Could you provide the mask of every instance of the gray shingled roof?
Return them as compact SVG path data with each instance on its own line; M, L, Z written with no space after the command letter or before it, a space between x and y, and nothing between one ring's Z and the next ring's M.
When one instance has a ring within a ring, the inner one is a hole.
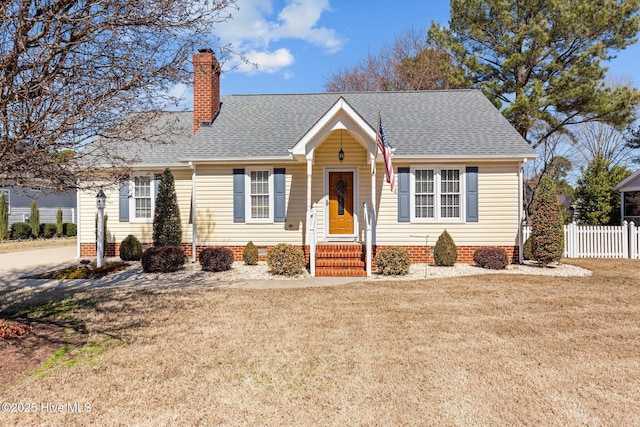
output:
M534 157L535 152L479 90L451 90L447 91L374 92L262 95L230 95L222 99L220 112L211 125L202 127L194 137L191 128L185 125L186 135L174 144L160 145L139 154L143 163L162 163L173 164L177 161L269 157L287 157L290 150L341 97L375 130L377 122L377 111L381 110L388 142L395 149L394 156L442 157L447 156L484 157L491 156Z
M375 129L377 122L377 111L381 110L388 142L395 150L394 156L444 156L448 155L469 156L533 156L533 151L501 114L479 90L454 90L450 91L377 92L331 93L279 95L234 95L223 98L220 113L210 127L202 127L194 139L194 144L183 152L183 157L192 160L198 159L278 156L287 156L288 152L319 119L342 97Z

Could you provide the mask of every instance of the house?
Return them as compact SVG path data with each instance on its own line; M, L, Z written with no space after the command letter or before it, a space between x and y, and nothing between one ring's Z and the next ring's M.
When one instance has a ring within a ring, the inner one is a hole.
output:
M614 189L621 193L621 224L625 221L629 222L633 221L636 225L640 224L640 170L633 173L628 177L617 185Z
M77 197L75 189L66 191L55 191L47 188L44 182L39 186L23 186L7 180L0 180L0 193L6 194L9 208L9 230L15 222L27 222L30 214L32 201L36 201L39 211L41 223L56 223L58 208L62 209L63 215L63 222L76 223L76 215Z
M459 262L471 263L474 250L482 246L502 246L514 262L520 255L519 226L522 220L523 164L537 155L479 90L261 95L229 95L220 100L220 66L209 49L194 54L194 112L168 113L150 126L161 126L162 120L171 120L182 132L167 145L159 145L150 150L123 143L122 148L140 157L131 176L118 187L104 188L107 198L109 250L113 255L124 238L132 233L146 245L151 242L157 176L167 166L173 171L182 219L184 251L194 260L202 248L219 245L231 248L239 261L246 242L254 241L264 259L267 249L279 243L290 243L304 248L313 275L362 275L370 273L372 253L386 246L402 246L408 249L414 262L432 261L430 250L445 228L458 246ZM95 256L95 192L80 193L79 256ZM376 144L379 111L389 146L396 187L393 192L385 177L385 162Z

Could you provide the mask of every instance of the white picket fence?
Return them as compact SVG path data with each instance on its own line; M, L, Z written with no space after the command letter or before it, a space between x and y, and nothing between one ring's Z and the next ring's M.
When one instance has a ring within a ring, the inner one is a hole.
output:
M577 225L575 222L564 226L564 257L569 258L625 258L640 259L640 228L632 222L628 223L626 221L620 226L599 226ZM523 226L522 230L523 242L531 235L531 226Z

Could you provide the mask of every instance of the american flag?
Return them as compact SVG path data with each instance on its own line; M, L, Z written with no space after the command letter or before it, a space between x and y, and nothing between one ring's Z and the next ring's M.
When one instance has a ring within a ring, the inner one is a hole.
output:
M395 177L392 164L391 157L391 148L387 142L382 121L380 112L379 111L378 121L379 125L377 135L377 145L384 158L385 168L386 182L390 184L391 191L395 193Z

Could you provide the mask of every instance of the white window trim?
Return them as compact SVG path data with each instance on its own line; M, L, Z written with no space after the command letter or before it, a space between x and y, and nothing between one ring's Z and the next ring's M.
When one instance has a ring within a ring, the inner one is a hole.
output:
M410 221L413 223L466 223L466 165L441 165L425 164L423 165L412 165L410 169ZM452 170L458 170L460 173L460 218L441 218L441 169ZM434 170L434 218L424 218L416 217L415 212L415 171L425 169Z
M136 174L131 176L129 183L129 192L130 196L129 211L129 222L134 223L153 223L154 216L155 212L155 198L154 196L156 192L155 185L155 174ZM149 177L150 181L151 214L149 218L140 218L136 217L135 200L135 177Z
M273 167L245 167L245 223L274 223L274 190ZM269 218L252 218L251 213L251 171L267 171L268 175L269 201Z
M8 212L9 216L11 213L11 201L10 203L11 198L10 193L10 189L8 188L0 188L0 192L3 192L7 194L7 198Z

